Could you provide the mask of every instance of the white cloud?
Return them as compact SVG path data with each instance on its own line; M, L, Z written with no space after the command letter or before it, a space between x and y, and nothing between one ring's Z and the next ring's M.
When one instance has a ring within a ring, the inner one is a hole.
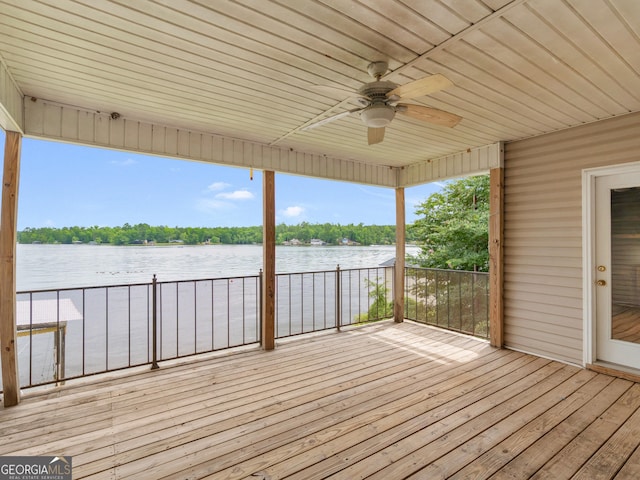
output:
M207 190L212 191L218 191L223 190L231 186L230 184L223 182L214 182L207 187Z
M135 159L127 158L129 159L121 160L112 160L110 163L114 165L125 167L126 167L137 164L138 163Z
M205 213L209 213L222 210L226 210L234 206L228 203L229 202L224 202L211 199L203 199L205 198L198 200L196 208L200 211Z
M237 190L233 192L225 192L216 194L214 197L227 200L249 200L254 198L254 194L247 190Z
M305 210L303 207L297 206L291 206L286 208L286 209L282 211L282 215L283 215L290 218L297 217L303 214Z

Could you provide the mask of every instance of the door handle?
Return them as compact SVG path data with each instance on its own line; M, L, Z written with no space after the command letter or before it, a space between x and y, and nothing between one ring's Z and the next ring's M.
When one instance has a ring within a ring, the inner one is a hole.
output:
M604 280L597 280L596 283L597 286L606 286L606 281Z

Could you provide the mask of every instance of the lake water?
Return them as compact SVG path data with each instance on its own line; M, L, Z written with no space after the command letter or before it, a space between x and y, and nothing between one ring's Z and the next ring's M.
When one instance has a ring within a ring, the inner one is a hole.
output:
M166 246L59 245L58 245L17 245L17 291L140 283L150 283L153 274L157 275L159 281L167 281L257 275L262 266L262 245ZM342 269L374 267L395 257L395 246L277 246L276 251L276 269L278 273L307 272L335 269L338 264ZM407 253L414 254L418 252L417 247L407 247Z

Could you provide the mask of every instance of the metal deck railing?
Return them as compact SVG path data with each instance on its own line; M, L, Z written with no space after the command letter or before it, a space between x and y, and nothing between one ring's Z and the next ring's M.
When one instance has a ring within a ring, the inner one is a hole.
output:
M154 277L150 283L17 292L18 353L21 388L57 383L80 377L148 364L155 366L162 361L258 343L261 338L261 303L260 298L262 273L252 276L160 282ZM342 269L338 266L335 270L276 274L276 335L279 339L393 317L393 267ZM488 303L488 274L480 273L416 268L410 267L405 269L405 318L485 338L489 335Z

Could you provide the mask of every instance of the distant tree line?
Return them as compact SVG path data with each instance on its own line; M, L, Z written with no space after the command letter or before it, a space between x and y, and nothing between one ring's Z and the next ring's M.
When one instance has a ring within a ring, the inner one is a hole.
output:
M50 244L70 244L75 242L120 245L144 244L153 242L157 244L180 243L192 245L207 243L218 244L262 244L262 226L242 227L183 227L151 226L147 224L125 225L114 227L93 227L26 228L18 233L18 242L25 244L37 243ZM351 242L363 245L395 243L395 226L386 226L354 224L343 225L326 223L322 224L312 224L304 222L297 225L289 225L281 224L276 226L276 242L280 244L296 239L303 243L309 243L311 239L318 239L330 245L342 244L344 238Z

